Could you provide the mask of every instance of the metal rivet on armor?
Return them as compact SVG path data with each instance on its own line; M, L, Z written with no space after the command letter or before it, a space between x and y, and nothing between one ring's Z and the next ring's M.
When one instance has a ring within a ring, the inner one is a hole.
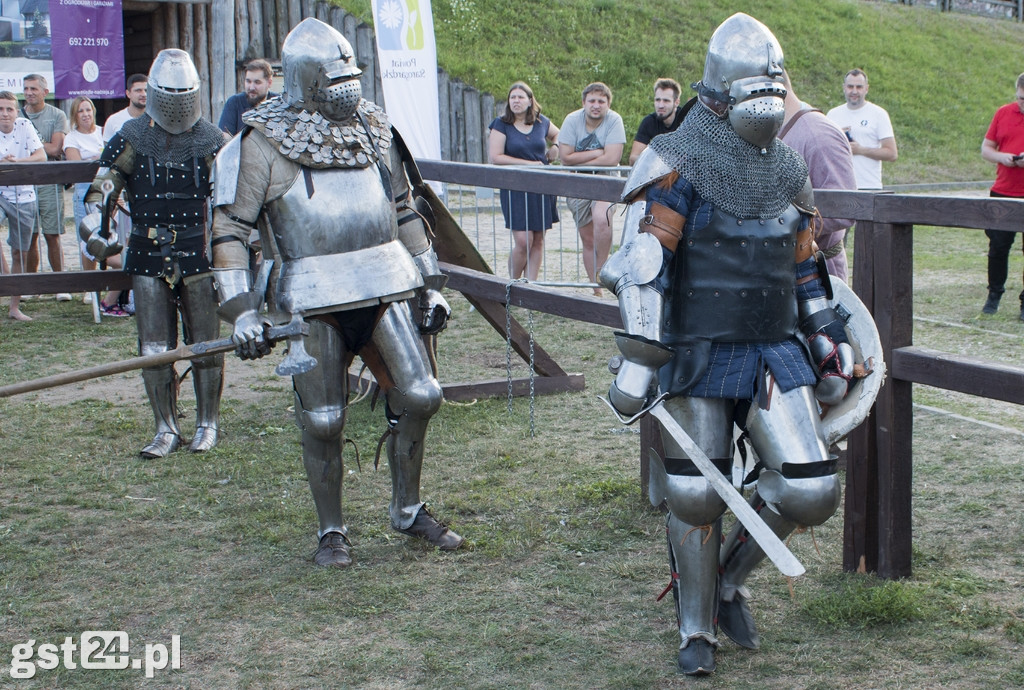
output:
M720 246L720 241L716 240L714 243L715 248Z
M763 219L759 219L758 223L760 224L758 225L765 225L765 221Z
M740 245L742 247L746 247L747 245L747 241L745 240L741 240Z
M784 222L785 222L783 217L779 217L778 220L779 224L784 224Z
M692 350L691 348L687 348L686 353L687 355L691 355L692 354Z
M693 290L689 290L686 295L693 298L694 292Z
M768 291L765 289L761 290L762 296L766 296L768 295Z
M747 291L745 290L741 290L740 292L740 296L742 297L746 297L747 295Z
M763 246L766 247L770 246L769 245L769 241L768 240L764 240L763 242Z
M720 292L717 290L716 289L713 293L714 298L715 297L719 297L720 296Z
M742 226L743 224L743 220L741 219L737 219L737 224L738 226Z

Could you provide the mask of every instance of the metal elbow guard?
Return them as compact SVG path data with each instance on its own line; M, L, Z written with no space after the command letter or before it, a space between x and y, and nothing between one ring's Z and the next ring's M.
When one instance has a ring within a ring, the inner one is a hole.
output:
M608 395L609 401L617 411L627 417L631 417L642 410L649 396L650 388L655 372L653 368L633 363L625 360L619 370L615 379L610 386Z
M619 250L606 261L599 275L599 283L617 295L629 285L644 285L655 279L661 271L664 263L664 256L661 243L652 234L640 231L639 227L643 204L638 202L631 205L626 215L623 243Z

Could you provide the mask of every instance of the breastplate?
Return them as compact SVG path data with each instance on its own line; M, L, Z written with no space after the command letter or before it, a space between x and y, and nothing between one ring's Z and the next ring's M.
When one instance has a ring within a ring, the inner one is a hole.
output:
M287 192L267 206L268 218L280 258L279 274L274 276L276 306L286 312L310 314L351 309L410 297L423 282L411 255L397 239L397 221L391 202L385 195L376 166L361 169L303 169Z
M343 253L384 244L397 238L397 222L390 200L386 198L376 166L359 169L334 169L312 170L305 167L285 194L268 205L267 211L278 249L283 260Z
M795 243L800 221L800 213L791 204L780 217L767 220L739 219L716 208L709 224L698 230L687 230L673 260L666 306L668 317L666 332L669 338L707 340L725 342L774 342L790 338L797 330L797 308L795 290Z

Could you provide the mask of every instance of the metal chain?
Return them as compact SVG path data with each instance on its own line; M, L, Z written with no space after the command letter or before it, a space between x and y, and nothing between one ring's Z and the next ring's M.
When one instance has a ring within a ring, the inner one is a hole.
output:
M529 408L530 436L532 439L535 435L535 367L534 336L534 318L532 310L528 310L529 348Z
M507 410L509 415L512 415L513 391L512 363L511 358L512 349L511 326L511 301L510 297L512 284L517 281L509 281L506 285L505 303L506 319L506 362L507 384Z

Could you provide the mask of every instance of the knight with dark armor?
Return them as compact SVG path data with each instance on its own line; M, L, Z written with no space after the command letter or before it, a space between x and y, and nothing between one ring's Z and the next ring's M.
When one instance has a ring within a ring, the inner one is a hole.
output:
M140 356L176 349L179 311L186 344L218 338L217 297L207 251L206 219L213 160L224 139L216 126L201 117L198 74L187 52L171 48L157 54L149 74L145 115L128 121L107 144L100 158L100 167L85 200L88 213L79 229L94 256L101 259L121 250L107 225L123 188L131 207L132 229L128 238L124 271L132 275ZM142 370L145 387L156 421L156 436L140 453L145 458L162 458L177 449L181 441L177 409L178 376L172 364ZM218 438L219 412L223 372L223 354L192 360L191 368L197 407L195 432L188 450L201 453L214 447Z
M734 423L743 430L759 461L757 483L749 502L772 531L783 539L798 527L820 525L834 513L840 500L840 484L822 432L820 409L844 400L853 374L853 353L842 323L829 301L827 275L818 262L812 236L813 201L804 160L775 137L783 119L782 48L767 27L745 14L735 14L718 27L710 40L703 77L679 130L655 138L636 163L626 184L623 199L628 205L621 248L601 270L601 283L617 295L626 332L616 335L624 358L609 392L609 401L622 418L637 418L658 400L723 474L731 475ZM665 457L651 456L650 493L652 503L666 505L669 562L681 641L677 661L681 673L704 676L714 671L718 628L742 647L757 648L760 640L748 605L747 577L766 554L740 522L722 542L722 518L727 506L672 435L662 431Z
M343 471L342 453L349 366L357 354L366 362L384 394L387 423L386 453L392 479L391 526L399 532L424 539L441 550L458 549L464 539L432 517L419 495L427 423L444 400L422 337L442 330L450 311L440 292L445 282L411 189L409 172L415 166L382 109L361 97L359 71L349 41L327 24L308 17L289 33L282 46L284 85L282 98L269 100L242 116L246 127L224 147L216 162L212 249L223 315L231 321L238 355L244 359L264 356L271 350L264 336L265 321L305 320L310 328L303 345L319 364L293 376L296 421L302 436L303 459L319 522L316 565L346 567L352 563L341 499ZM253 228L259 228L264 265L255 282L248 268L247 241ZM266 317L258 308L266 300Z

